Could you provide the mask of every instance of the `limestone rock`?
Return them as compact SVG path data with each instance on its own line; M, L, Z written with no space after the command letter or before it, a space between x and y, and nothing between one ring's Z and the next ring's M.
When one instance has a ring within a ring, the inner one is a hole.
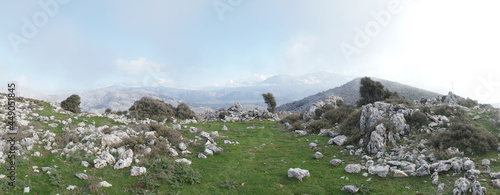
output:
M220 130L223 131L227 131L229 129L225 126L227 125L223 125L222 129Z
M291 168L288 170L288 174L287 174L289 178L293 178L292 177L297 179L301 181L302 181L304 177L309 177L310 175L309 171L304 169L296 168L295 169Z
M344 169L345 172L350 173L360 173L360 172L362 168L363 167L359 164L348 164Z
M83 173L78 173L74 175L76 176L76 177L83 180L87 180L88 179L88 175L87 175Z
M333 159L330 161L330 165L331 164L335 166L337 166L341 164L342 162L342 160L338 159Z
M383 166L377 165L375 166L370 166L368 169L369 174L373 175L376 174L380 177L386 177L389 171L389 166Z
M176 159L175 162L182 163L189 165L193 164L192 163L191 161L186 159L187 158L183 158L179 159Z
M180 142L182 143L179 143L178 148L182 151L186 150L187 148L186 144L184 142Z
M131 176L139 176L145 174L147 171L145 167L141 167L133 166L131 170Z
M358 192L359 190L359 188L357 186L353 185L347 185L343 187L342 190L343 191L347 191L345 192L351 193L353 194Z
M318 159L323 158L323 154L319 152L316 152L313 157L314 159Z
M340 136L335 136L337 137L333 138L333 142L337 145L342 146L347 139L348 138L344 135L338 135Z
M112 185L106 181L101 181L98 185L98 187L111 187Z
M467 194L471 184L468 180L462 177L456 180L454 185L453 194Z

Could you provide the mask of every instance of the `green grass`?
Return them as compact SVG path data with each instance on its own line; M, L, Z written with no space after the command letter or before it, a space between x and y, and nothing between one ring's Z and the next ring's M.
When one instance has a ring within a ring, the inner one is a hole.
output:
M204 159L197 159L197 155L204 150L203 146L194 146L187 147L193 154L187 158L193 161L191 167L199 171L202 176L200 184L184 184L182 189L174 189L166 181L154 181L161 185L152 191L159 194L177 193L182 194L348 194L340 189L345 185L352 185L363 186L368 189L370 194L438 194L436 186L431 184L430 176L401 178L393 178L390 173L387 178L369 175L370 181L361 174L349 174L344 172L344 167L350 163L364 163L359 156L351 156L344 146L331 146L326 143L331 138L314 135L295 138L291 132L283 131L276 126L276 122L262 121L232 123L210 122L187 125L187 129L180 130L184 137L192 140L195 136L187 133L190 126L197 127L199 131L211 132L216 131L226 138L216 138L219 147L224 148L224 152ZM31 152L40 151L43 157L30 157L28 161L18 161L18 186L12 189L2 185L1 190L7 194L21 194L24 187L30 186L33 194L133 194L139 192L143 177L130 177L130 168L114 170L112 164L96 171L94 175L91 171L93 157L85 158L75 157L73 161L54 155L37 145ZM103 117L80 117L74 120L74 115L65 115L54 112L48 103L44 103L44 110L34 112L44 116L54 116L61 121L69 117L73 118L72 127L85 120L87 125L94 121L97 127L104 125L121 125ZM112 188L102 188L96 193L92 193L89 188L89 182L76 178L74 173L83 173L85 169L88 176L93 175L112 184ZM57 187L51 183L48 175L42 171L40 167L57 165L61 175L62 187ZM451 194L454 182L458 177L463 176L463 172L453 176L451 172L440 174L439 181L445 183L445 190L442 194ZM287 177L288 168L300 168L309 170L311 177L307 177L302 181ZM470 156L476 164L476 168L481 170L481 160L485 158L492 159L497 159L498 152L492 151L486 154ZM489 194L500 193L500 190L491 186L489 175L482 174L478 180L487 179L480 184L487 188ZM62 132L62 125L53 128L40 121L35 121L31 123L41 129L54 131L59 137ZM491 132L499 132L498 127L490 124L483 115L476 123L483 126ZM341 165L333 166L328 163L335 156L345 162ZM316 161L312 156L318 150L326 156ZM491 162L492 171L500 171L500 162ZM318 148L314 150L309 149L309 143L318 140ZM239 145L227 145L222 142L226 139L239 142ZM77 191L68 191L64 189L69 185L77 185ZM82 159L87 161L91 164L88 169L79 164ZM30 167L38 166L41 173L34 173ZM220 131L223 125L228 127L229 131ZM2 164L0 168L5 170L8 164ZM342 175L350 178L349 180L341 179ZM255 129L247 129L248 126L255 126ZM263 125L266 129L257 129ZM425 138L423 134L418 138Z

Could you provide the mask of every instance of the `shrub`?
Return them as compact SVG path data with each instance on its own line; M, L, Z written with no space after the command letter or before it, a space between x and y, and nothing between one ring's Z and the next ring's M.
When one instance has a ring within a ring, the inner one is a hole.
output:
M358 107L360 107L367 104L376 102L377 101L381 101L392 97L395 98L399 97L397 93L393 93L384 88L384 86L379 82L374 81L370 78L368 77L364 77L366 78L361 79L361 85L359 90L360 94L360 98L357 103Z
M292 124L300 120L302 120L302 115L300 114L292 114L290 115L289 115L285 117L281 120L281 123L287 123Z
M313 121L313 122L309 124L308 128L314 132L315 133L319 133L321 129L326 129L331 127L331 124L326 121L322 120L316 120L318 121Z
M313 119L318 120L319 120L324 113L331 110L335 109L335 107L334 106L330 104L327 104L320 108L317 108L315 111L315 117L314 115Z
M452 116L455 110L453 107L446 105L442 105L444 106L439 106L434 110L434 114L439 115L447 116L448 117Z
M336 109L332 109L328 111L323 114L322 119L329 122L330 124L335 125L336 123L340 123L348 117L351 113L355 111L355 109L354 107L349 105L344 105L346 106L342 106Z
M272 113L276 112L275 111L275 109L277 104L274 97L272 93L268 93L266 94L262 94L263 97L265 102L268 106L268 111Z
M412 126L421 126L427 124L429 121L426 115L419 110L411 114L412 115L405 116L405 120Z
M166 138L170 143L174 145L178 145L182 140L182 134L178 131L168 127L162 125L154 124L149 126L150 131L156 131L157 134Z
M151 182L148 184L153 184L157 183L166 182L170 184L170 187L175 189L182 188L185 183L189 184L200 183L201 174L190 166L183 163L174 162L164 157L157 159L151 159L147 161L142 161L141 166L149 167L147 176L149 177L149 181L143 179L142 188L154 187L158 187L160 185L149 185L145 182Z
M56 138L56 143L58 143L58 145L65 146L69 143L72 142L75 144L79 143L79 139L77 135L73 133L65 132L63 132L63 135L59 137Z
M229 116L229 113L224 111L225 110L219 110L219 117L218 115L219 119L223 120L221 119L225 119L226 116Z
M450 147L454 147L458 148L463 151L467 152L472 153L482 154L488 151L496 149L498 142L497 138L492 133L488 132L485 128L472 125L473 124L456 123L452 123L451 127L447 130L432 133L431 137L429 139L429 144L435 148L439 150L445 150Z
M182 103L178 105L176 109L176 117L180 119L191 119L196 117L195 113L193 112L187 104L183 103Z
M469 98L465 99L458 100L457 104L465 107L472 108L478 105L478 102L473 100Z
M112 109L108 108L106 108L105 111L106 114L108 114L112 112Z
M406 107L410 108L414 106L413 102L410 101L410 100L403 98L391 98L384 100L384 102L392 104L402 104Z
M130 113L129 116L136 119L143 120L149 118L160 122L166 119L169 120L176 115L175 108L171 105L164 102L160 100L147 97L144 97L139 100L134 102L134 103L129 109Z
M61 107L65 110L75 113L80 113L81 111L79 107L81 102L80 101L80 97L77 95L73 94L65 100L61 102Z
M339 127L340 129L340 133L348 137L347 142L347 143L352 144L357 144L364 134L365 133L360 130L360 123L361 109L359 109L349 114L349 116L341 123Z

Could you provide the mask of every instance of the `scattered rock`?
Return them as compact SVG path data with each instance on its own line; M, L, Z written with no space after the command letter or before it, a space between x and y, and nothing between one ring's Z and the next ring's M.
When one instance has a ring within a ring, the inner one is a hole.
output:
M30 187L25 187L23 193L29 193L30 191Z
M106 181L101 181L98 185L98 187L111 187L112 185Z
M310 175L309 171L304 169L297 168L293 169L294 168L290 168L288 171L288 177L290 178L292 177L297 179L301 181L302 181L304 177L309 177Z
M386 166L381 166L377 165L375 166L370 166L368 169L369 174L373 175L376 174L380 177L386 177L386 175L387 175L389 171L389 167L388 165Z
M341 164L342 162L342 160L338 159L333 159L330 161L330 165L331 164L335 166L337 166Z
M187 147L184 142L180 142L182 143L179 143L178 148L182 151L183 151L187 149Z
M453 194L467 194L468 191L470 187L470 181L462 177L456 180L454 185Z
M335 144L341 146L342 146L347 139L348 138L344 135L339 135L332 139Z
M323 154L319 152L316 152L313 157L314 159L318 159L323 158Z
M350 173L360 173L360 172L362 168L363 167L359 164L348 164L344 169L345 172Z
M198 156L198 158L202 159L206 159L208 157L206 156L202 153L199 153Z
M445 184L444 183L440 183L437 188L437 191L443 191L444 189Z
M223 125L222 129L220 130L224 131L227 131L229 129L225 126L227 125Z
M87 175L83 173L78 173L74 175L76 176L76 177L83 180L87 180L88 179L88 175Z
M342 190L343 191L347 191L345 192L351 193L353 194L358 192L359 190L359 188L357 186L353 185L347 185L343 187Z
M74 185L70 185L65 189L68 190L75 190L76 188L76 186Z
M139 176L145 174L147 171L145 167L141 167L133 166L131 170L131 176Z
M473 161L471 160L466 160L463 165L463 169L466 171L468 170L475 169L475 166Z
M186 159L187 158L184 158L180 159L176 159L175 162L182 163L189 165L193 164L192 163L191 161Z
M87 167L89 166L89 163L86 161L82 161L81 164L82 166Z
M486 193L486 188L481 186L481 184L477 180L473 182L472 189L472 194L475 195L485 195Z
M168 154L171 156L175 157L179 155L178 154L176 150L172 148L169 148L168 150Z
M496 179L492 180L493 187L494 186L498 188L500 188L500 179Z
M394 173L394 177L398 178L401 177L407 177L408 175L403 171L399 170L395 170L393 171Z
M307 132L303 130L296 130L294 131L295 133L296 138L298 136L306 136L307 134Z

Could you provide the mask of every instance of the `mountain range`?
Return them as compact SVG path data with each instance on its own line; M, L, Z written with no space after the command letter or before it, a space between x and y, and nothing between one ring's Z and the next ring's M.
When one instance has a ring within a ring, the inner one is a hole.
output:
M361 78L357 78L341 86L309 96L300 100L284 104L276 108L278 111L282 111L301 112L308 110L313 104L313 103L318 101L323 100L332 95L338 96L343 98L344 102L348 104L355 105L359 99L360 95L359 91ZM394 92L398 92L399 95L404 97L412 101L415 100L419 100L422 98L434 98L441 95L441 94L436 93L395 82L372 77L371 79L382 83L387 90Z

